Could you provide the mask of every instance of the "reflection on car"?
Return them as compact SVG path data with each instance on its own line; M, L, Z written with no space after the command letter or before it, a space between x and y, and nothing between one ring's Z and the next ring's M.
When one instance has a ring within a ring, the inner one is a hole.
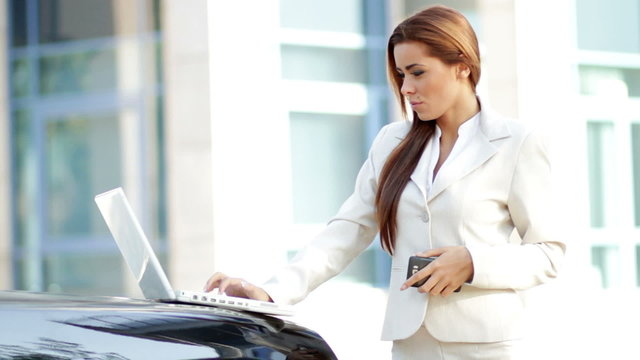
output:
M293 360L304 359L332 360L336 358L331 349L319 335L313 331L280 318L256 313L203 306L161 303L147 300L107 297L90 297L16 291L0 291L0 359L284 359Z

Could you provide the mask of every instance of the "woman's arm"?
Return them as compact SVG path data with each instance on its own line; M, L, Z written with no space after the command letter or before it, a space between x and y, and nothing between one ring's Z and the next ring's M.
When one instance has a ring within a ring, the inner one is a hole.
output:
M385 138L389 125L381 130L374 141L368 156L357 177L354 192L343 204L337 214L328 224L324 230L295 255L290 263L281 269L260 288L239 278L229 278L224 275L213 275L205 287L209 291L217 287L231 294L258 299L270 298L273 302L291 304L299 302L318 286L343 270L357 256L369 246L378 231L374 204L377 186L377 172L376 165L382 161L390 145Z
M292 261L264 285L265 290L269 293L275 302L292 304L299 302L318 286L339 273L356 257L369 246L378 231L378 227L375 218L375 199L377 187L377 168L376 164L383 163L383 159L388 151L389 143L385 138L389 124L379 132L373 143L367 159L363 165L357 177L354 192L343 204L337 214L328 224L326 228L296 255Z

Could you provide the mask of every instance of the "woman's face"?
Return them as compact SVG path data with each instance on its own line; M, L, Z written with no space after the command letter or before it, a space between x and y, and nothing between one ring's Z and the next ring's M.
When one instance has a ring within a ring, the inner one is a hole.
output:
M418 115L421 120L432 120L450 116L455 113L456 108L463 99L464 90L469 88L468 78L468 69L462 65L447 65L438 58L429 56L429 49L427 45L421 42L409 41L397 44L394 48L394 56L397 74L402 78L401 92L410 103L412 108Z

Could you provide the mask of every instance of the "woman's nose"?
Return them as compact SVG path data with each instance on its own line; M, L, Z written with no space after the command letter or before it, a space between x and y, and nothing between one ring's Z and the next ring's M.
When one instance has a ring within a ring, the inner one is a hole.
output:
M409 95L413 94L415 92L415 88L411 83L410 81L405 81L407 80L403 81L401 88L401 93L406 96Z

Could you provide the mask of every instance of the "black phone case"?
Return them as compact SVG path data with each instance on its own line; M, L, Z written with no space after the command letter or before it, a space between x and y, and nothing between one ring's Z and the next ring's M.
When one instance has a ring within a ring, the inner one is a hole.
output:
M407 273L407 279L425 267L437 258L435 257L430 257L410 256ZM412 287L419 287L423 285L428 279L428 277L413 284Z
M425 267L438 257L430 257L410 256L407 273L407 279L420 270ZM423 285L427 281L429 277L427 277L413 284L412 287L419 287ZM461 287L460 287L453 292L461 292Z

